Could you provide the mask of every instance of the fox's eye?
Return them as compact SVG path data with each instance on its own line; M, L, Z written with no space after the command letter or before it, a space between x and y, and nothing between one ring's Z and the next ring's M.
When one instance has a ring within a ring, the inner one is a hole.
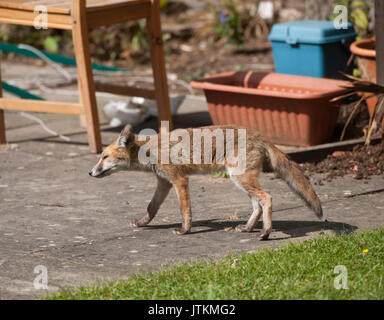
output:
M104 160L109 157L107 156L109 155L104 155L102 159Z

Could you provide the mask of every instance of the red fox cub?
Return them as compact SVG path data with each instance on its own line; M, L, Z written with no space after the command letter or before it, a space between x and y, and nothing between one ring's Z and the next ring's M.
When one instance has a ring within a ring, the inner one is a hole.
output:
M127 170L131 169L153 171L157 179L157 187L152 199L149 204L145 216L138 220L134 220L132 224L137 227L146 226L155 216L173 185L176 191L182 216L182 226L173 230L177 234L185 234L190 231L192 223L192 216L188 183L188 175L195 173L206 173L226 169L231 179L238 187L249 195L254 210L246 224L237 226L236 231L243 232L251 232L262 215L263 227L258 239L267 240L272 230L272 223L271 196L260 187L257 178L262 171L268 169L273 171L284 180L295 193L302 198L308 207L312 209L318 218L322 221L323 215L320 201L309 182L295 163L289 160L286 155L275 146L265 140L255 131L234 126L213 126L175 130L169 133L162 130L159 134L148 135L143 139L142 135L135 135L128 124L122 131L116 141L104 149L98 162L89 173L92 177L103 177L120 170Z

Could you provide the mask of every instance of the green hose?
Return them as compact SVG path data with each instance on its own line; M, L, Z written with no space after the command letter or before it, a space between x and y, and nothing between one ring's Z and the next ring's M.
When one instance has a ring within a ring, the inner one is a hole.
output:
M6 53L16 53L14 54L40 59L40 57L33 52L29 50L20 48L16 45L2 42L0 42L0 50ZM53 61L59 63L69 66L76 67L76 60L73 58L51 53L45 51L39 50L39 51ZM116 71L131 73L133 72L130 70L122 69L114 67L107 66L97 63L92 63L92 67L94 70L105 71L118 72Z
M16 45L2 42L0 42L0 51L7 53L12 53L29 57L34 58L41 59L36 53L26 49L20 48ZM2 81L2 88L7 91L24 99L45 100L37 95L32 94L27 91L14 86ZM64 65L76 67L76 60L73 58L51 53L44 51L39 51L51 60L57 63L64 64ZM121 72L132 73L131 70L122 69L114 67L107 66L97 63L92 63L92 70L115 72Z
M3 81L1 83L4 90L18 96L23 99L43 100L46 100L41 97L33 94L32 94L25 90L19 88L15 86L9 84Z

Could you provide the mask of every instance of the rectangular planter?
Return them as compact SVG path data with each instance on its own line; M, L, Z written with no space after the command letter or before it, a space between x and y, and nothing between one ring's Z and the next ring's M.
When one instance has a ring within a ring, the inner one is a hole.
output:
M233 124L254 129L274 143L285 145L309 146L327 142L332 136L336 123L339 111L339 104L329 102L332 98L343 94L346 90L340 85L349 85L346 81L297 76L273 73L261 73L249 71L237 72L233 71L190 82L192 87L203 89L205 93L210 114L214 124L220 125Z

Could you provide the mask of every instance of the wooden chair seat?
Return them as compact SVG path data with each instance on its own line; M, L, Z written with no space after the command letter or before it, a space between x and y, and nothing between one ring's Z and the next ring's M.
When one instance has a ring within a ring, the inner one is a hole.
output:
M19 10L34 11L36 7L40 5L47 7L48 13L71 14L72 4L72 0L37 0L33 1L29 0L0 0L0 7ZM86 10L91 11L104 10L110 8L120 8L129 6L133 6L142 5L147 2L148 3L152 2L149 0L87 0L86 3Z
M34 1L28 0L0 0L0 19L5 22L34 26L36 15L34 11L40 6L44 6L49 14L48 25L49 28L72 29L72 0L38 0ZM103 26L147 17L151 8L151 0L87 0L85 9L87 17L87 24L89 28Z
M96 103L95 90L125 95L156 99L158 108L159 121L168 120L171 128L171 120L165 62L162 41L162 36L160 18L159 0L26 0L0 0L0 23L17 24L22 25L35 26L36 18L41 12L42 5L48 14L47 27L72 30L74 47L78 73L78 82L80 94L80 103L25 100L3 99L0 86L0 143L5 143L5 123L3 110L7 109L40 112L64 113L84 115L86 120L89 144L92 152L101 152L101 138ZM134 20L146 18L148 39L150 49L155 88L155 90L151 90L107 84L95 84L93 80L88 39L88 28L96 27Z

